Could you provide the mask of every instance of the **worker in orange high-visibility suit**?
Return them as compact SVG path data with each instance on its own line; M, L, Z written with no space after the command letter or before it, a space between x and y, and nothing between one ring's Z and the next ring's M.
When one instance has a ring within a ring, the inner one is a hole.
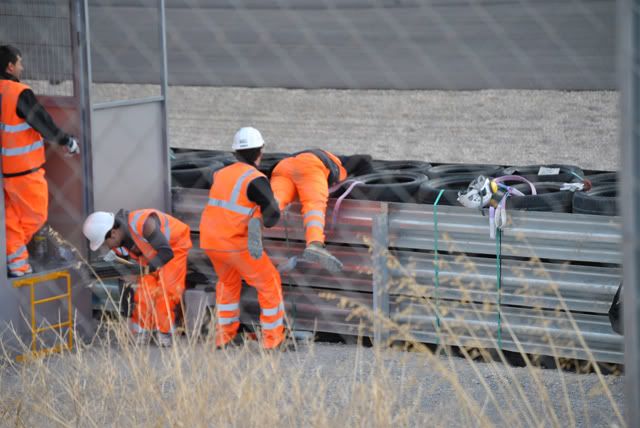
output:
M343 264L325 248L325 236L324 232L326 208L329 196L329 187L334 185L346 179L348 175L360 176L372 172L370 156L363 155L343 156L339 157L325 150L314 149L300 152L284 159L277 163L271 172L271 185L275 196L278 201L280 210L284 210L298 196L302 206L301 210L305 229L306 248L303 253L303 258L309 261L320 263L323 267L333 272L341 271Z
M142 209L128 212L121 210L116 214L98 211L88 216L83 226L83 233L90 242L90 247L94 252L103 245L114 251L120 251L123 246L132 258L137 260L141 265L149 268L149 273L142 275L134 296L134 309L132 317L132 329L139 343L147 343L153 331L158 330L158 343L162 346L171 346L171 339L175 325L175 309L181 300L185 287L188 251L192 246L189 226L171 216L155 209Z
M210 259L218 277L216 288L217 325L216 330L216 347L221 348L237 342L239 325L241 289L242 280L256 288L261 311L260 318L264 349L286 349L289 345L285 340L284 318L285 314L280 275L270 259L262 249L260 219L266 228L275 225L279 219L280 213L267 179L256 167L261 159L264 141L259 131L250 127L244 127L235 134L232 146L238 161L214 173L208 201L201 218L200 229L200 245Z
M16 47L6 45L0 47L0 136L2 159L3 189L5 208L5 230L8 276L17 277L33 272L26 247L34 235L46 222L48 215L48 190L43 167L45 160L44 139L64 145L71 154L79 153L79 146L75 139L60 131L44 108L37 100L32 90L19 80L23 70L21 53Z

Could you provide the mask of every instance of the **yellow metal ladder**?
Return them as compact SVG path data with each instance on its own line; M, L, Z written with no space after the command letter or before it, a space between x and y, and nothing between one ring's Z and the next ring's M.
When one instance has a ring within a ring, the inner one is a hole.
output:
M72 305L72 298L71 277L69 271L59 271L41 275L36 275L26 278L13 281L13 287L18 288L28 286L30 287L30 318L32 335L30 347L31 353L20 355L16 357L17 362L24 361L30 358L38 357L61 352L66 349L69 350L73 347L73 328ZM68 320L56 324L38 327L36 320L36 309L37 305L59 300L67 298L68 314ZM66 293L36 300L35 296L36 292L36 285L48 281L59 279L60 278L65 278L67 283ZM37 342L37 338L38 334L46 331L59 329L62 337L62 328L68 328L68 337L65 343L48 348L38 349Z

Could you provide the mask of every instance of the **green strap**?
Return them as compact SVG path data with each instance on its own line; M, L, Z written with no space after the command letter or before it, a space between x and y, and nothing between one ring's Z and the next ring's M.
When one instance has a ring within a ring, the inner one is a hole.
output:
M439 274L438 251L438 223L437 210L438 204L445 189L441 189L435 201L434 206L434 271L435 293L436 326L438 335L437 338L437 344L439 344L440 336L440 327L441 325L439 313Z
M502 350L502 337L501 314L501 242L502 230L498 228L496 232L496 271L497 293L497 340L499 349Z

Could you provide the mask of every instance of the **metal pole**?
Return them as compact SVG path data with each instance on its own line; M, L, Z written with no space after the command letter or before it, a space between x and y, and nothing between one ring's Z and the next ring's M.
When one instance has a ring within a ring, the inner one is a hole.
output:
M70 5L71 9L71 27L73 59L73 78L75 107L80 118L80 134L81 145L84 192L83 199L83 216L88 215L94 208L93 197L92 139L91 124L92 109L91 104L91 81L90 34L88 4L88 0L72 0Z
M165 212L171 212L171 179L169 155L168 126L167 101L168 89L168 74L166 36L165 0L159 0L159 32L161 56L162 63L161 66L161 96L163 100L161 104L162 128L163 149L165 153L164 162L162 166L165 170L165 208Z
M620 82L621 114L621 182L619 194L625 196L620 199L621 211L623 218L623 252L624 310L626 407L627 426L634 427L640 426L640 305L640 284L639 280L640 250L638 243L640 228L640 80L639 74L640 20L640 0L618 0L618 46L619 50L618 61Z
M388 210L388 203L382 204L382 212L373 218L372 227L373 251L372 250L373 273L373 288L374 342L375 346L383 346L388 340L388 332L384 327L384 320L389 317L389 299L388 288L389 278L388 259L389 237Z

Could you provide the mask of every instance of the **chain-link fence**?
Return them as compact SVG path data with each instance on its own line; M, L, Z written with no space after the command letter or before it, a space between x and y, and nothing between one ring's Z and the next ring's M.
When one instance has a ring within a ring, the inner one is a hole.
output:
M200 245L202 212L211 203L216 174L236 161L231 149L234 132L244 125L260 129L267 144L257 168L271 181L276 167L305 149L320 148L337 157L316 156L326 170L349 164L349 156L366 155L367 172L349 170L328 187L327 212L317 213L298 187L292 204L282 209L277 225L263 230L265 251L280 270L287 326L298 338L311 334L348 342L361 335L377 344L430 345L436 353L469 355L494 349L500 361L513 364L586 367L602 380L602 370L615 371L624 359L622 336L612 329L608 311L621 282L621 220L617 205L617 87L615 75L615 2L607 1L342 1L111 0L107 1L17 0L0 4L0 44L14 44L24 53L24 81L31 85L62 130L80 138L82 157L65 156L65 148L50 144L46 168L50 189L49 223L84 256L89 253L80 227L89 212L156 208L189 225L192 239L180 324L189 338L216 329L215 285L219 277ZM120 313L122 271L102 260L102 251L89 258L104 280L94 291L93 309ZM265 313L254 288L245 288L238 316L247 329L260 331L259 315ZM331 269L308 256L309 232L321 220L327 250L342 268ZM618 400L605 393L609 419L621 418ZM544 424L553 416L530 417Z

